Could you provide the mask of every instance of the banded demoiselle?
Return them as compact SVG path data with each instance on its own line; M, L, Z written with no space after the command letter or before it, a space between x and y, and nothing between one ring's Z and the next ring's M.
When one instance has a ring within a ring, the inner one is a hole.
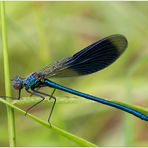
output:
M12 84L15 89L19 90L19 94L18 98L20 99L21 91L24 87L26 91L32 95L38 96L42 99L41 100L29 108L26 112L26 113L32 108L44 100L46 96L54 100L54 102L49 115L48 121L50 124L50 118L56 102L56 97L53 96L54 93L56 89L64 91L84 98L114 107L134 115L135 116L144 120L148 121L148 116L139 111L123 105L116 103L100 98L74 90L58 84L49 80L48 78L57 77L71 77L76 76L87 75L96 72L105 68L117 60L127 47L127 40L123 35L115 34L102 39L88 46L72 56L57 62L53 65L49 65L37 72L32 73L29 75L24 79L20 78L22 77L17 76L15 80L12 81ZM54 89L51 95L45 93L38 90L42 87L49 87Z

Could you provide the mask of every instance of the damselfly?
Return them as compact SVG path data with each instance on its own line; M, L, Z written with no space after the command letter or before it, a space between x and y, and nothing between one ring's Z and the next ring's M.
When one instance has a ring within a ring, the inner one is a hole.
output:
M56 89L58 89L78 96L91 100L105 104L119 109L134 115L142 119L147 121L148 120L148 116L139 111L123 105L116 103L110 101L77 91L58 84L49 80L48 78L57 77L71 77L76 76L87 75L98 71L105 68L111 64L124 52L127 47L127 42L126 38L122 35L121 35L115 34L117 35L112 35L98 41L90 45L72 56L57 62L55 64L47 66L39 71L37 72L32 73L29 75L24 79L21 79L23 78L17 76L15 80L12 81L12 84L15 89L19 90L19 94L18 98L20 99L21 91L24 87L26 91L32 95L38 96L42 99L41 100L29 108L26 112L26 113L32 108L44 100L46 96L54 100L54 102L52 106L51 111L49 115L48 122L50 122L50 118L54 108L56 101L56 97L53 96L54 93ZM38 90L42 87L48 87L53 88L53 91L51 95L45 93Z

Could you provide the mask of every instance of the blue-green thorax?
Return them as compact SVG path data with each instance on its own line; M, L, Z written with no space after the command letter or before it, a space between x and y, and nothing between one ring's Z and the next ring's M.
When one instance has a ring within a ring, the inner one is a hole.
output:
M27 78L23 80L23 86L28 89L29 88L30 88L39 82L39 80L37 76L37 73L31 73Z

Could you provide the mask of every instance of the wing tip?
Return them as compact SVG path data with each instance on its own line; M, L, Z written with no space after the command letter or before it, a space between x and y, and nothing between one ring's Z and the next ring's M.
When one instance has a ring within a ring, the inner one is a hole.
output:
M119 55L121 55L125 50L128 46L128 42L126 37L123 35L119 34L115 34L110 36L109 36L105 39L108 39L114 46L115 48L116 46L116 50L117 50Z

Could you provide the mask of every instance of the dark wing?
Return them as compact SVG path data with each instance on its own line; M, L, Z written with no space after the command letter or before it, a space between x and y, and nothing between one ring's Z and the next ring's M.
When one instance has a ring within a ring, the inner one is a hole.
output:
M47 66L40 71L43 74L47 77L68 77L84 75L90 74L98 71L102 69L103 69L111 64L123 53L127 46L127 42L126 38L122 35L112 35L108 37L107 37L92 44L80 51L72 56L60 61L59 61L52 65Z

